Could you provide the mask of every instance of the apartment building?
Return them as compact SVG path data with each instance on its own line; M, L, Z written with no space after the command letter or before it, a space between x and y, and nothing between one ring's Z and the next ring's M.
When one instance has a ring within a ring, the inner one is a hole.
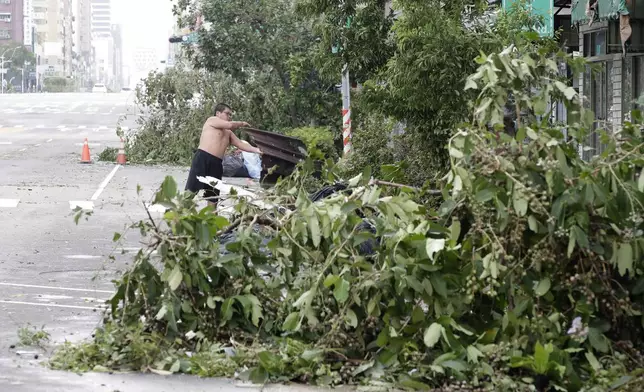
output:
M24 0L0 0L0 45L9 42L9 41L22 44L24 41Z
M36 36L34 40L36 54L41 59L37 70L39 78L51 76L68 77L72 75L73 30L72 23L73 19L72 6L72 0L31 0L33 5L32 17Z
M80 87L85 88L90 88L92 84L94 57L94 51L92 47L91 18L91 0L72 0L73 18L73 54L72 65L74 74L80 81Z
M95 65L93 70L94 82L101 82L108 85L113 78L113 70L114 66L113 61L113 49L114 44L112 36L111 25L111 0L91 0L91 35L92 45L94 52Z

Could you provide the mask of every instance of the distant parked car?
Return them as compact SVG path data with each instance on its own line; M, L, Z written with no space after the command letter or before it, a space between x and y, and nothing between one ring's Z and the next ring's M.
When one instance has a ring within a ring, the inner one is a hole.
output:
M93 87L92 92L95 93L106 93L108 92L107 87L103 84L95 84Z

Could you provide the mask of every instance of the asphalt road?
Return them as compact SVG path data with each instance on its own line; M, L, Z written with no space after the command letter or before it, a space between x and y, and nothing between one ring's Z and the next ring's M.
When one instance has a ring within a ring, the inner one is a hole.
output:
M88 338L99 323L102 303L112 292L111 278L130 261L141 245L138 232L124 232L124 243L117 247L112 241L114 232L122 232L127 224L144 218L143 203L148 201L166 175L173 175L181 188L187 175L187 168L125 165L97 161L97 154L106 147L118 147L120 142L115 132L117 124L132 129L136 127L137 108L133 105L133 94L50 94L0 95L0 221L2 232L0 239L0 391L14 392L49 391L169 391L180 388L186 391L219 390L237 390L236 384L229 380L205 380L188 377L164 377L152 375L121 375L87 374L81 377L75 374L48 370L42 364L51 351L19 346L17 331L28 325L42 327L52 335L49 347L67 340L75 341ZM75 224L72 210L78 205L92 210L92 216ZM93 164L79 163L84 139L89 143ZM142 196L136 194L137 184L143 188ZM273 387L268 390L278 390L284 387Z

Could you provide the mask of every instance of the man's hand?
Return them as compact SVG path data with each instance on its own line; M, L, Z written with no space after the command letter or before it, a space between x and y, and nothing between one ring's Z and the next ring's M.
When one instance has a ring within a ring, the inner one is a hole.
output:
M263 155L263 151L261 149L257 148L256 149L256 153L260 155Z
M239 121L234 121L232 122L233 126L233 129L237 129L243 127L250 127L250 126L247 122Z

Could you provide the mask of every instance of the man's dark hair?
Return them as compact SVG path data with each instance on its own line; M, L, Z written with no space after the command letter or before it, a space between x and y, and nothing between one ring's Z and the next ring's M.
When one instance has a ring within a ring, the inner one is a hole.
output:
M224 103L219 103L215 106L214 113L216 116L217 112L223 112L227 109L231 110L232 112L232 108L228 105Z

